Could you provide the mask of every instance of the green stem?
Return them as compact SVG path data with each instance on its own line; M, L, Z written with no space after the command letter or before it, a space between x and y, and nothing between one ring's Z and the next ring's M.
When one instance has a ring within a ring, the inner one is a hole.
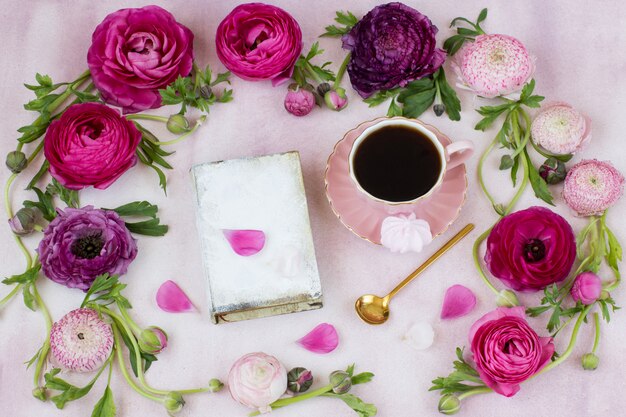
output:
M497 295L499 294L498 289L492 284L487 276L483 270L481 264L480 265L479 252L481 243L485 240L495 225L484 232L478 237L474 243L473 248L473 257L474 263L481 277L487 286Z
M305 393L294 397L288 398L280 399L270 404L270 408L279 408L284 407L288 405L302 401L322 395L332 390L333 386L331 385L327 385L316 390ZM251 413L247 416L251 417L260 415L259 411Z
M591 353L595 354L596 351L599 343L601 329L600 325L599 314L596 312L594 312L593 317L594 315L595 335L593 345Z
M308 76L312 78L316 83L321 84L325 82L325 81L320 78L314 70L311 64L307 61L305 65L305 69Z
M50 346L50 335L52 324L52 320L50 314L37 289L36 281L31 284L33 295L39 308L44 316L46 324L46 338L39 356L37 360L37 363L34 375L34 383L35 387L39 387L39 383L40 377L43 367L46 363Z
M137 337L139 337L142 331L142 330L133 320L130 316L127 311L127 309L120 305L119 301L117 304L119 310L129 326Z
M206 115L202 115L191 130L183 134L177 138L170 141L160 142L159 143L160 146L163 146L172 145L182 141L183 140L187 137L193 134L206 120Z
M491 388L487 387L479 387L462 393L457 396L458 399L461 400L474 395L481 394L489 393L493 391Z
M578 318L574 326L567 349L555 360L546 366L534 375L539 375L552 369L557 366L568 358L574 349L578 334L581 326L585 318L593 306L593 304L588 306L580 313Z
M157 121L165 123L167 123L169 119L169 117L153 115L145 114L132 114L124 116L129 120L142 120Z
M17 176L14 172L7 180L4 191L4 197L5 209L7 213L8 219L11 219L14 215L11 205L10 198L10 189ZM28 270L31 267L33 263L30 253L24 244L20 236L13 234L14 239L18 246L22 252L26 260Z
M339 87L340 87L341 83L342 80L347 68L347 66L349 62L351 57L351 53L348 53L344 59L336 75L335 82L334 80L333 87L335 89Z
M477 172L479 184L483 192L488 199L491 203L494 208L497 205L494 199L487 189L483 177L483 166L485 161L487 157L490 153L495 145L497 141L497 137L495 137L490 144L486 149L481 156L479 160L477 168Z
M29 165L38 155L42 149L44 145L45 142L44 141L40 141L40 142L33 152L28 158L27 161Z
M131 388L144 397L160 403L162 402L162 399L143 390L136 384L130 376L128 370L125 365L120 342L121 337L118 329L116 324L112 322L112 327L114 334L114 339L116 354L119 366L126 381Z
M1 308L17 294L22 287L22 284L18 284L14 286L14 287L8 295L3 298L0 302L0 308Z

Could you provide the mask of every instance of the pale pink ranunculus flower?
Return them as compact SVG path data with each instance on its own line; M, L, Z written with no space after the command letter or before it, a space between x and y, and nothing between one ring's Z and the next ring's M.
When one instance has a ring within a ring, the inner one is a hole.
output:
M579 111L568 104L564 103L555 103L541 109L534 119L531 126L532 137L535 143L554 154L560 155L577 153L591 138L591 120Z
M553 339L549 337L541 337L527 324L524 306L510 308L500 307L486 314L472 325L469 335L469 341L476 368L482 381L497 393L509 397L514 395L520 390L520 384L534 375L550 362L554 349Z
M579 301L586 305L593 304L600 297L602 290L602 281L595 273L587 271L589 272L584 272L578 275L575 280L570 291L573 300L578 302Z
M247 3L235 7L222 21L217 28L216 39L216 52L221 62L234 74L244 79L253 81L270 80L275 85L285 82L291 77L294 66L302 50L302 31L297 21L286 11L276 6L260 3Z
M248 407L256 409L262 413L271 412L270 404L280 398L287 391L287 372L284 366L274 357L260 352L246 354L236 361L230 370L228 377L228 385L231 396L236 401Z
M457 84L460 88L467 89L482 97L489 98L508 95L519 92L525 84L531 80L535 68L534 59L529 53L524 44L514 37L501 34L484 34L476 37L474 42L467 42L457 54L452 64L459 80Z
M609 161L599 161L594 159L592 160L582 160L570 169L565 179L562 195L569 207L576 212L578 216L583 216L600 215L607 209L616 203L623 194L624 186L624 177Z

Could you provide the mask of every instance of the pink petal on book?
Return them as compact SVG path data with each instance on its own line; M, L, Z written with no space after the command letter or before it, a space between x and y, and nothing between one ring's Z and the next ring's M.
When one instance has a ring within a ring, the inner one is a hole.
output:
M265 244L265 232L258 230L234 230L224 229L223 234L230 244L235 253L241 256L250 256L255 254L262 250Z
M323 354L331 352L338 346L339 340L338 333L333 325L326 323L321 323L306 335L297 341L298 344L311 352Z
M472 311L476 303L476 298L471 290L461 285L454 285L447 289L445 294L440 318L444 319L448 319L460 317L465 315Z
M188 297L176 283L170 280L163 283L159 288L156 295L156 301L158 306L164 311L174 313L194 311L195 308Z

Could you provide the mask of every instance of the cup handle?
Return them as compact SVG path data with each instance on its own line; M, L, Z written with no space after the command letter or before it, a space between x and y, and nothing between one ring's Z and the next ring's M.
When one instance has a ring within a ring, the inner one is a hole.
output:
M457 141L452 143L445 148L446 154L447 165L447 169L451 169L456 167L463 163L473 155L474 151L474 146L472 142L465 140Z

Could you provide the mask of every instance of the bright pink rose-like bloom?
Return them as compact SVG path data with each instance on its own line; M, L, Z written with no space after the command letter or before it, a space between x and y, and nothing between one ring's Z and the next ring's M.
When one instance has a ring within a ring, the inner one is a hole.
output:
M193 61L193 33L185 26L177 22L172 14L157 6L152 5L141 8L122 9L108 15L96 28L92 36L92 44L88 52L87 59L92 78L104 101L123 108L124 113L131 113L162 106L159 90L170 84L179 76L186 76L191 72Z
M575 260L576 254L576 245L575 238L572 228L564 218L548 209L541 207L531 207L505 216L495 225L488 238L485 259L487 266L491 273L509 287L519 291L536 291L544 288L567 277Z
M283 365L274 357L263 353L258 352L248 354L237 360L230 370L228 378L228 388L234 400L248 407L257 409L262 413L271 411L270 404L282 396L287 391L287 372Z
M478 35L473 42L467 42L457 54L453 67L459 78L459 87L468 89L480 96L490 98L516 93L531 79L534 71L534 63L532 58L524 45L517 39L507 35L497 34Z
M530 327L526 320L524 307L519 306L511 308L501 307L485 315L473 324L470 330L469 339L471 350L476 367L482 381L496 392L507 397L515 395L520 389L519 384L531 377L544 367L550 360L554 352L553 341L551 337L539 337L535 331Z
M270 80L276 85L288 80L292 74L294 65L302 50L302 34L300 26L294 18L284 10L272 5L260 3L246 3L238 6L229 13L219 25L216 34L216 51L220 60L231 72L244 79L253 81Z
M565 103L556 103L547 107L543 107L534 119L531 126L533 141L548 151L557 155L572 154L580 151L584 144L590 140L591 136L591 120L574 108Z
M607 209L616 203L623 194L624 186L624 177L609 161L600 161L595 160L584 160L578 163L570 169L565 179L564 186L562 194L568 206L580 216L600 215Z
M117 110L98 103L84 103L70 106L59 119L52 122L47 131L44 141L44 150L45 156L50 165L50 174L68 189L78 190L90 186L100 189L106 189L125 172L137 163L136 149L141 140L141 134L132 122L121 116Z
M577 276L570 291L570 293L574 301L579 301L586 305L593 304L600 297L602 290L602 281L597 275L591 272L583 272Z
M314 108L316 103L314 94L310 91L304 89L300 89L296 91L289 90L284 101L284 106L287 111L292 114L299 117L309 114Z

